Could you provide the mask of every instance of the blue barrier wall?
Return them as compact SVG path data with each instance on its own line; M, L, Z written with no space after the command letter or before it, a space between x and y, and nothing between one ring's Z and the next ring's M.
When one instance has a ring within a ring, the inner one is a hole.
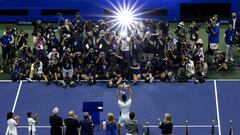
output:
M29 15L25 16L6 16L0 15L0 21L3 22L12 22L19 19L32 20L40 19L44 21L44 20L57 21L57 20L56 16L52 15L53 16L41 16L40 11L42 9L79 9L80 12L83 17L90 17L98 15L103 15L104 13L102 6L110 7L110 4L108 4L107 0L0 0L0 9L28 9L29 11ZM230 3L233 11L240 13L240 0L138 0L139 5L140 5L144 3L146 4L140 9L142 10L146 9L159 8L164 8L168 10L168 15L166 16L161 16L171 21L178 21L180 16L180 3ZM116 0L109 0L114 2ZM122 1L124 0L120 0L118 1Z

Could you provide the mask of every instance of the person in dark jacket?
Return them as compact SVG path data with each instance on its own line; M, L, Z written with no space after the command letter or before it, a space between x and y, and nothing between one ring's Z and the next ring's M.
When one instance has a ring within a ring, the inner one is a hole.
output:
M63 131L63 122L61 117L59 116L58 115L59 110L58 107L54 107L56 108L53 108L53 116L52 114L49 118L49 122L51 127L50 131L51 135L62 135Z
M93 135L94 134L93 129L94 129L94 125L91 119L91 117L88 112L85 112L83 115L83 120L80 121L81 132L80 130L81 133L79 134L84 135Z
M173 127L171 115L169 113L165 113L165 115L164 122L160 122L159 127L162 131L161 130L162 135L172 135L172 129Z
M80 126L79 122L76 116L74 111L70 111L68 114L68 118L64 119L64 121L66 128L65 135L79 135L78 129Z
M240 20L238 18L237 13L232 13L232 17L229 21L230 24L232 24L233 28L236 32L240 33Z

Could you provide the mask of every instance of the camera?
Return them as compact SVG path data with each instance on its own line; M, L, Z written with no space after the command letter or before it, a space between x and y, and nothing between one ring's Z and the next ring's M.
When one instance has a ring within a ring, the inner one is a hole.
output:
M67 33L63 34L63 37L68 38L72 37L71 36L70 34L65 34Z
M10 27L10 32L13 36L17 36L17 28L16 27L12 27L11 29Z

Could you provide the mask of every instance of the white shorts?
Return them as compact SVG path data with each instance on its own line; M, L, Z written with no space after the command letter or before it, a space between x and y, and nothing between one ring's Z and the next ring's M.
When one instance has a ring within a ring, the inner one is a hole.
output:
M123 127L126 121L130 119L128 118L124 118L120 116L119 117L118 124L122 125L120 126Z
M126 133L126 135L136 135L138 134L134 134Z
M219 44L217 43L210 43L210 48L213 50L217 50L219 46Z

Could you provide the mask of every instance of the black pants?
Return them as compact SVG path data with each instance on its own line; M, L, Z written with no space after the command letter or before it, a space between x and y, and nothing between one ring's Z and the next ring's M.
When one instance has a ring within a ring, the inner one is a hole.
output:
M2 55L3 63L2 64L4 69L8 68L7 67L7 64L8 60L11 56L11 52L9 48L7 47L2 47Z

